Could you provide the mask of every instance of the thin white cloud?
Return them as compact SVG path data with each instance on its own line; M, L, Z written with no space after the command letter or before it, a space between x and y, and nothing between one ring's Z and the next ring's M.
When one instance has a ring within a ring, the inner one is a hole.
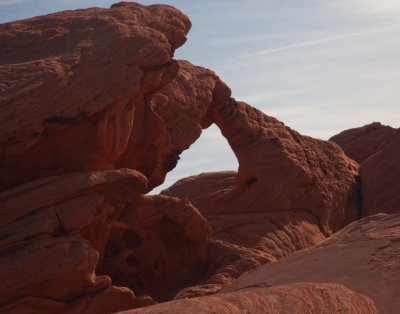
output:
M0 0L0 6L7 5L17 4L29 1L27 0Z
M298 48L306 47L321 44L327 43L335 41L340 40L356 37L370 34L379 33L393 30L400 29L400 25L394 25L392 26L383 28L375 29L359 32L350 33L337 36L329 37L315 40L307 41L301 43L283 46L275 48L260 51L244 55L244 57L248 57L260 55L264 55L281 51Z

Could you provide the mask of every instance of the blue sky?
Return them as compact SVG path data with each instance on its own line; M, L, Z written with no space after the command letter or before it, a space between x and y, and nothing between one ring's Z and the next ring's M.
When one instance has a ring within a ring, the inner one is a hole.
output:
M288 125L304 134L326 139L342 130L376 121L396 127L400 127L400 0L394 0L220 0L216 1L206 0L199 1L168 0L164 1L178 8L189 16L193 24L186 44L176 52L176 58L187 59L193 63L213 69L231 88L236 99L243 100L271 115L277 117ZM237 161L216 127L210 127L189 150L183 153L182 159L175 170L167 176L166 187L181 177L206 171L237 169ZM73 9L93 6L108 7L115 1L25 0L0 0L0 23L66 9ZM158 1L139 1L144 4L152 4Z

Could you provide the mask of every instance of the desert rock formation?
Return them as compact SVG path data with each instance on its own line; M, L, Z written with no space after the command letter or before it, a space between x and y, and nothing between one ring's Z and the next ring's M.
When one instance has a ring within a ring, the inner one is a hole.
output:
M141 309L123 312L125 314L132 314L139 313L144 314L163 313L167 314L182 313L220 313L229 314L252 313L274 313L278 314L307 313L348 313L373 314L377 313L374 303L366 296L355 292L343 286L336 284L322 284L300 283L298 284L290 284L267 288L257 288L251 287L246 290L206 297L199 297L187 300L181 300L170 302Z
M187 16L171 6L121 2L108 9L93 8L52 14L0 25L0 280L0 313L108 313L130 310L176 299L172 302L151 306L138 312L250 312L292 313L299 312L327 313L338 311L353 313L391 312L397 307L398 283L399 187L400 134L392 128L374 124L360 129L345 131L333 138L338 144L302 135L259 110L232 98L230 88L212 71L174 58L174 51L184 43L191 24ZM239 161L239 171L205 173L180 180L159 195L145 195L164 181L166 174L175 167L182 152L190 147L211 124L217 124ZM373 280L375 287L366 288Z
M397 131L396 135L393 140L380 151L371 157L362 164L360 174L361 176L363 201L362 199L363 213L365 216L377 213L395 213L399 212L400 198L400 168L399 164L400 156L400 131Z
M400 215L379 214L364 218L349 225L330 238L310 250L296 253L275 263L264 266L254 271L249 272L240 277L234 284L224 289L223 292L239 291L249 286L269 285L273 286L290 284L307 281L316 283L329 282L341 284L353 290L364 294L373 300L380 313L397 313L400 303L398 296L400 292L400 244L400 231L398 227L400 222Z
M385 126L378 122L375 122L358 128L346 130L330 138L330 140L336 142L350 158L356 161L360 164L369 157L383 149L393 138L397 130L389 126Z

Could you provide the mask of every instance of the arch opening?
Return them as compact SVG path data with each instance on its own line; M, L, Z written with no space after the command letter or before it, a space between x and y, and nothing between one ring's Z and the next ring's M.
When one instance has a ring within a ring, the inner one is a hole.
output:
M158 194L163 190L169 187L179 180L191 176L206 172L227 171L237 171L238 167L238 161L228 142L219 129L214 123L208 128L203 130L201 136L186 150L182 153L176 167L168 173L163 184L155 188L147 194L152 195Z

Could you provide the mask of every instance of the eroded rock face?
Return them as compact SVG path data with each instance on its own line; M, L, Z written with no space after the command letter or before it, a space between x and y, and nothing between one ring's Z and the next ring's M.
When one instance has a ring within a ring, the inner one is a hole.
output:
M248 212L286 211L290 210L304 211L316 216L320 223L322 230L327 234L339 229L359 217L358 198L358 165L353 161L345 156L343 152L336 144L301 135L287 127L281 122L244 103L231 100L228 104L218 103L210 107L209 116L218 126L228 141L239 161L239 168L235 189L216 200L207 212L220 213Z
M210 105L217 101L227 101L230 95L230 91L211 70L192 65L189 61L178 61L179 70L173 80L167 84L153 95L150 102L150 106L145 107L146 112L155 112L151 115L147 114L143 115L146 120L143 131L136 132L136 145L129 145L126 153L121 157L122 165L127 165L135 169L143 169L143 173L149 178L149 189L161 184L164 180L167 173L175 167L179 159L179 155L199 138L204 123L203 120ZM226 88L221 96L218 90L221 84ZM144 147L150 148L137 152L137 147ZM137 155L141 158L134 159L131 157ZM149 173L147 169L152 169L153 173ZM131 160L138 160L136 164ZM138 123L143 124L142 119Z
M365 161L362 165L360 171L362 186L362 199L363 215L366 216L377 213L398 213L400 209L400 131L397 131L396 135L393 140L380 151Z
M400 279L398 275L400 271L400 232L398 226L400 222L400 215L377 214L379 215L370 216L354 222L312 249L296 253L291 256L242 275L239 279L230 286L223 289L223 292L239 291L250 286L269 285L273 286L304 282L329 282L341 284L353 290L364 294L373 300L380 313L396 313L399 307Z
M176 9L163 5L146 6L123 2L106 9L68 11L0 25L0 254L0 313L107 313L154 304L155 302L217 293L223 288L232 293L190 300L180 300L148 311L197 312L211 311L233 313L247 311L303 312L307 309L375 313L374 305L367 297L336 284L307 283L251 290L258 282L242 287L245 291L236 291L234 280L246 271L259 268L263 279L262 265L274 262L275 268L291 264L287 261L295 252L318 244L327 236L359 217L358 164L346 156L336 144L300 135L277 120L246 104L230 98L231 91L212 71L173 59L174 50L185 42L190 25L188 18ZM360 292L359 285L369 286L369 282L350 279L368 273L379 287L371 292L362 290L377 302L379 309L393 309L382 305L399 292L395 274L398 270L398 216L381 216L352 225L314 249L299 254L306 266L303 275L330 265L335 268L337 280ZM182 180L158 196L142 196L164 181L165 175L175 167L181 152L189 147L212 122L217 125L230 144L239 161L239 171L205 174ZM389 170L396 167L399 144L398 138L363 164L363 186L365 214L381 211L394 212L398 209L398 172ZM303 281L332 280L332 272L315 271L314 276L304 277ZM343 270L350 254L356 254L350 261L351 276ZM390 277L387 288L380 289L386 275ZM388 179L385 185L376 184L382 176ZM359 271L354 268L357 263L363 264ZM297 271L303 265L295 264Z
M292 255L299 250L310 247L326 239L321 231L315 218L307 213L283 212L275 213L254 213L209 215L205 216L213 228L208 257L210 268L209 276L203 281L194 286L183 289L176 297L178 299L196 296L214 294L221 290L225 286L230 284L243 273L268 263L275 262L281 258Z
M115 167L128 167L142 171L150 180L157 166L157 149L137 142L137 135L142 136L152 121L157 122L157 117L147 103L152 93L164 85L175 76L178 68L172 57L175 49L184 43L190 24L189 18L170 6L155 5L146 7L135 3L121 3L109 9L90 8L86 10L68 11L0 25L0 39L2 43L0 69L0 188L4 189L42 177L82 171L109 170ZM154 129L149 138L163 135L164 130L161 126ZM138 162L145 153L153 162L143 166Z
M208 271L208 248L211 231L210 225L190 203L177 198L162 196L145 196L126 207L119 218L112 225L110 239L107 246L104 262L101 272L110 275L116 283L132 288L138 295L147 294L159 301L170 299L181 289L202 279Z
M356 161L360 164L369 157L384 148L393 138L396 132L396 129L382 124L378 122L376 122L357 128L346 130L330 138L331 141L333 141L339 145L349 157Z
M2 268L0 290L0 305L6 310L11 302L18 307L32 296L46 300L58 301L66 303L90 293L102 293L111 287L111 280L104 280L96 278L95 270L101 263L108 237L111 222L121 211L125 204L133 201L146 190L147 179L137 171L126 169L101 172L72 174L56 177L49 177L25 184L0 194L1 239L0 244L0 263ZM132 292L126 303L134 304L134 296ZM116 309L121 309L126 307L114 304ZM128 294L124 293L121 299L126 299Z
M266 288L258 288L250 287L241 291L234 292L213 296L174 301L152 306L146 308L122 312L127 314L140 313L163 313L167 314L180 313L224 313L228 314L251 313L340 313L358 313L373 314L378 313L374 304L368 297L362 294L351 290L341 285L333 284L298 283Z

